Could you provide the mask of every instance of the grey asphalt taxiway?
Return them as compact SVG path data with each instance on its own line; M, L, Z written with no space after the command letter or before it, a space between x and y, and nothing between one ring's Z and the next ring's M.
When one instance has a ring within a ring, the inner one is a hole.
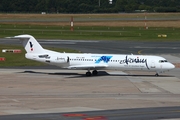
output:
M50 47L67 48L78 50L84 53L103 53L122 54L180 54L180 42L148 42L146 41L142 42L132 41L128 42L124 41L105 41L87 40L38 40L41 45L46 47ZM20 44L19 40L11 39L0 39L0 44L9 44L7 45L13 44L20 45Z
M8 69L0 68L0 75L1 76L0 83L0 120L29 120L84 120L118 120L123 119L127 120L134 119L180 119L180 70L178 66L180 62L180 57L179 50L180 42L136 42L114 41L99 41L91 40L93 41L62 40L58 41L54 40L38 40L42 46L47 46L63 48L69 48L78 50L84 53L104 53L127 54L152 54L159 55L164 57L177 66L174 70L162 74L158 77L154 77L154 73L149 72L129 71L118 71L114 70L100 71L99 76L87 77L84 75L86 71L82 70L64 70L51 67L44 67L47 69L40 69L40 68L27 67L16 69ZM0 44L15 44L20 45L19 40L13 40L1 39Z

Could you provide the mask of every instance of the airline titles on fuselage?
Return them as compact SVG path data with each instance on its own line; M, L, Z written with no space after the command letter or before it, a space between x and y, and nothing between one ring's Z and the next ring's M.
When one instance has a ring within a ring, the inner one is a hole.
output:
M133 67L142 67L140 68L145 67L148 69L149 69L147 62L147 59L145 58L134 57L132 58L127 56L129 55L126 55L124 59L115 59L117 60L113 59L113 56L91 56L91 58L93 57L96 64L97 64L101 62L107 63L112 62L119 62L119 64L125 64L126 66ZM77 59L86 59L83 57L77 57ZM137 64L139 65L132 65L133 63ZM142 63L143 64L138 64L138 63Z

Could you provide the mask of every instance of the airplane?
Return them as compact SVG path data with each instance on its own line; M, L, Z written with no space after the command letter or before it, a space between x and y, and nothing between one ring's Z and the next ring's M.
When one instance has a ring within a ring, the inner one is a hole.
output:
M156 72L155 76L159 76L159 74L172 69L176 67L175 66L164 58L159 56L142 55L124 54L106 54L76 53L62 53L50 50L44 49L37 41L33 36L29 35L17 35L19 36L9 37L8 38L18 39L21 40L24 47L26 51L25 57L28 59L37 61L45 63L52 65L58 66L62 68L68 69L72 69L87 70L86 75L86 76L90 76L94 75L94 76L98 75L98 70L114 69L117 70L125 70L146 71L151 71Z

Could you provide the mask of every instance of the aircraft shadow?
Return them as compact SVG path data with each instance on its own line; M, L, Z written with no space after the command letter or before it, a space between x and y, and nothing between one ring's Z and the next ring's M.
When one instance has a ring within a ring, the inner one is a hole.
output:
M69 73L71 72L67 73L53 73L43 72L29 71L26 71L22 72L19 73L29 73L36 74L40 74L53 75L80 75L82 74L74 73Z
M70 72L66 73L65 72L61 73L60 72L54 73L43 72L29 71L26 71L22 72L18 72L20 73L24 73L39 74L54 75L67 75L66 78L75 78L88 77L84 74L86 73L79 74L79 73ZM110 74L105 71L98 71L98 75L94 76L93 75L89 77L95 77L110 76L125 76L140 77L156 77L158 76L152 75L147 75L133 74ZM172 77L174 76L168 75L159 75L158 77Z

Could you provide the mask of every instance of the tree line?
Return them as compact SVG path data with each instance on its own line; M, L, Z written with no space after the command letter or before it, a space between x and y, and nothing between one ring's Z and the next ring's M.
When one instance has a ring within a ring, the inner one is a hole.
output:
M2 0L0 2L0 12L3 13L37 13L41 12L52 13L109 13L138 12L144 11L151 12L180 12L180 0Z

